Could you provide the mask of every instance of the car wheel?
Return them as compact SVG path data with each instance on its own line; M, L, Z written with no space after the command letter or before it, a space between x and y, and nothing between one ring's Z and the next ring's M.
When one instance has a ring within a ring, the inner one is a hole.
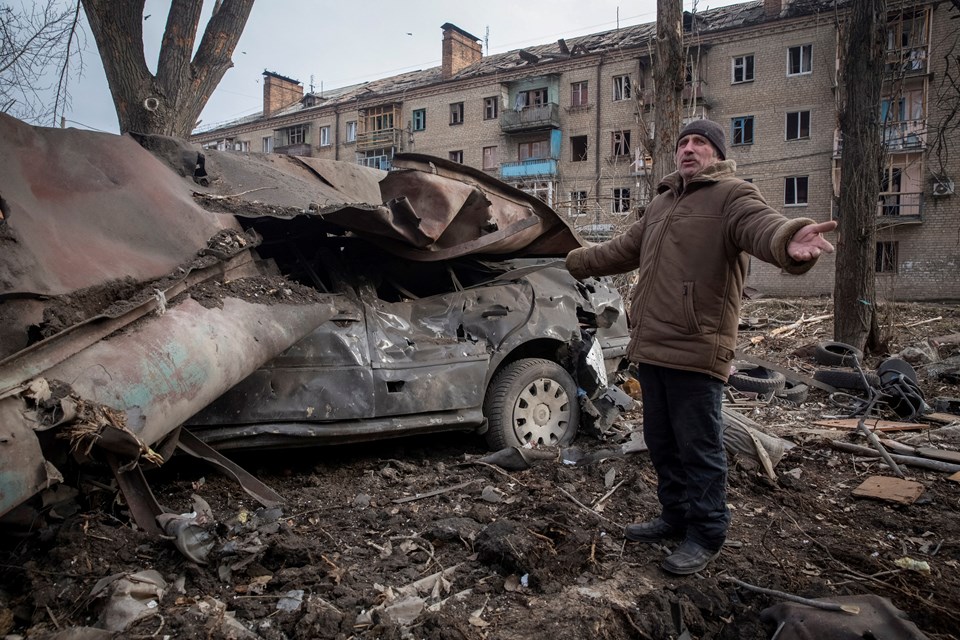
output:
M577 386L569 373L554 362L542 359L522 359L505 366L491 381L484 404L484 412L488 421L487 440L492 449L497 450L512 446L537 445L562 446L570 443L575 436L579 421L579 406L577 396Z

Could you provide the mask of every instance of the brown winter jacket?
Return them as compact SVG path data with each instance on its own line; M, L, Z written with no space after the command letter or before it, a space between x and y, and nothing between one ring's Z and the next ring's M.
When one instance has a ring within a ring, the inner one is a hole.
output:
M741 297L750 254L794 274L805 273L816 261L798 262L787 256L787 245L797 230L814 221L806 218L788 219L767 205L755 186L735 177L735 162L722 160L698 173L684 188L679 173L670 174L658 184L658 195L649 203L643 216L623 233L603 243L571 251L566 258L567 269L577 278L624 273L639 267L638 281L632 293L629 316L632 332L627 354L631 361L702 372L726 381L735 349Z

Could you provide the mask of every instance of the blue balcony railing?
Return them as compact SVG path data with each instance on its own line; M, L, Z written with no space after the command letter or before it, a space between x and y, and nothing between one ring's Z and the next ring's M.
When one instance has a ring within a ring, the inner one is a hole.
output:
M530 159L518 162L509 162L501 163L500 168L500 178L504 180L543 177L555 177L558 172L558 161L554 158L543 158L541 159Z

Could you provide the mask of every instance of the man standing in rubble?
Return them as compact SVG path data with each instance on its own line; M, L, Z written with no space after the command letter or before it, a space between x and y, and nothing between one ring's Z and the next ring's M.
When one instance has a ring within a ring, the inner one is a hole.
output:
M821 253L834 250L821 234L835 229L835 220L818 224L807 218L789 219L768 206L754 185L735 177L735 163L725 159L725 137L722 127L703 118L686 125L680 133L675 155L677 171L663 178L643 216L621 234L601 244L573 250L565 260L574 277L610 275L640 269L630 303L631 339L626 356L635 364L643 396L644 434L658 478L659 516L650 521L626 526L626 539L650 543L672 538L683 541L661 564L670 573L684 575L700 571L720 553L731 518L726 503L727 460L722 440L721 399L735 350L740 304L750 254L796 275L809 271Z

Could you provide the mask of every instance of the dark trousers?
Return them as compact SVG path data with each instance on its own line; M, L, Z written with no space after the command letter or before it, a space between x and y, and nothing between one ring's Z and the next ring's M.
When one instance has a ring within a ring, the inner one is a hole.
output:
M709 549L718 549L723 545L731 516L726 505L727 460L722 440L723 427L721 409L723 382L706 374L638 363L637 369L643 400L644 435L658 479L658 497L662 510L661 517L670 524L687 526L687 538Z

